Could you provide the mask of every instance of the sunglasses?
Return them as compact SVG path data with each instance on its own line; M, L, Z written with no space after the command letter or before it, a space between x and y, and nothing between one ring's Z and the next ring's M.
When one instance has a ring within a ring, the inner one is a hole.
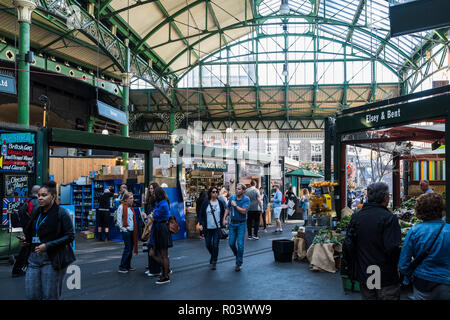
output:
M210 193L219 193L217 192L219 191L215 190Z

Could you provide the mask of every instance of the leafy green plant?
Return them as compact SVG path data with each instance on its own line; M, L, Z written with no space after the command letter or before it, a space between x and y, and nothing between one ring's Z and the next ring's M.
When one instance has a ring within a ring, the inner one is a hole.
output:
M336 232L341 233L339 232L346 231L351 219L351 216L346 216L341 219L341 220L337 222L336 227Z
M345 236L338 234L333 234L333 230L324 228L320 229L318 233L314 238L312 243L315 244L320 244L331 243L338 244L342 242L345 237Z

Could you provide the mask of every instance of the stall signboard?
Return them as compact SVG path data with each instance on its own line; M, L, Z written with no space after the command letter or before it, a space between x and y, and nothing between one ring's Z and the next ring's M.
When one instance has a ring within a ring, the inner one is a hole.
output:
M16 81L15 77L13 77L5 75L0 74L0 92L3 92L11 94L16 94Z
M128 118L125 112L122 111L107 104L97 100L97 104L98 112L99 115L117 122L124 125L128 125Z
M27 197L28 193L29 186L28 185L28 176L26 175L5 175L5 196L8 197Z
M33 173L35 169L35 134L30 132L1 132L0 137L1 148L0 157L0 171L6 172L10 172Z
M227 165L226 163L214 162L202 162L200 163L196 163L195 162L193 170L204 171L212 171L223 172L227 172Z

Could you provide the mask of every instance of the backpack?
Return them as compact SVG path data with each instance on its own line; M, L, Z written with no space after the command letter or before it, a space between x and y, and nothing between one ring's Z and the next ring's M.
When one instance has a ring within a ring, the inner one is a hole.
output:
M18 228L22 227L22 228L26 225L30 218L30 214L29 216L28 211L29 202L33 200L34 199L29 198L22 201L21 202L16 208L12 210L11 217L11 226L14 228Z

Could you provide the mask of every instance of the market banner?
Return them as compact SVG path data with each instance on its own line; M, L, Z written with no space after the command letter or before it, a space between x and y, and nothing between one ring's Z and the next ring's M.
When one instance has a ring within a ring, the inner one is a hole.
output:
M228 168L226 163L214 162L202 162L200 163L195 163L194 166L194 170L203 171L208 171L227 172L228 170Z
M27 198L20 198L17 197L13 198L3 198L2 218L2 225L7 226L9 226L8 211L11 211L18 208L18 206Z
M22 133L24 132L6 133L4 132L0 134L1 151L0 154L0 171L15 172L33 173L35 169L35 134L28 132Z

